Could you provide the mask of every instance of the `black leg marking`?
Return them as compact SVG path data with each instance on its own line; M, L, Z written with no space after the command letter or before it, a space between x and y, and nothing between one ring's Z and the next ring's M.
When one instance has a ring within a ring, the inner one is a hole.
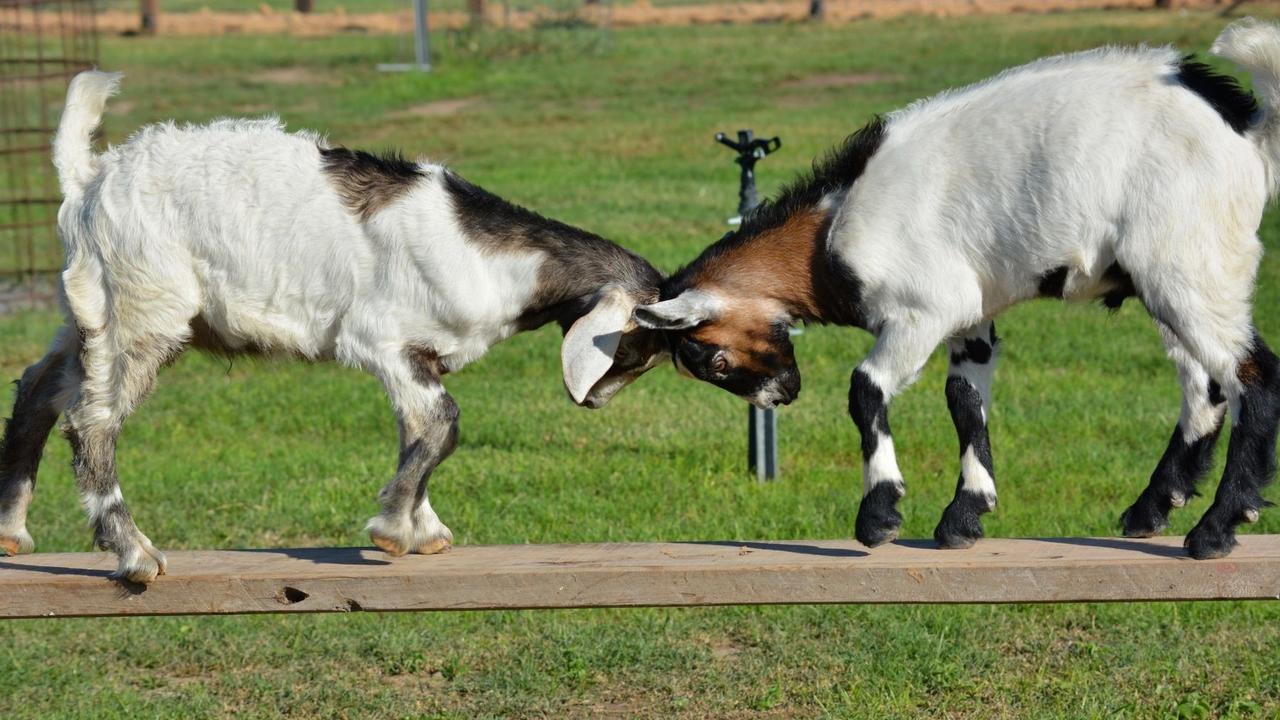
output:
M1149 483L1135 503L1125 510L1120 519L1123 533L1126 537L1149 537L1159 534L1167 527L1169 512L1176 507L1182 507L1189 499L1198 495L1197 486L1199 481L1212 467L1214 451L1221 429L1221 424L1214 431L1188 444L1180 425L1175 428L1166 450L1152 476Z
M903 493L901 478L866 478L869 487L860 504L855 525L855 537L864 545L874 547L896 539L903 519L896 509L896 503ZM852 375L849 397L849 413L860 433L864 464L869 464L878 449L880 435L891 436L884 393L862 369L856 369Z
M26 512L35 486L38 467L47 439L62 409L60 401L67 352L56 348L25 371L17 386L12 418L6 423L0 453L0 552L14 554L32 550L31 541L25 530Z
M1262 497L1261 491L1275 475L1277 433L1280 428L1280 362L1259 336L1255 334L1252 352L1240 365L1236 373L1243 389L1239 402L1238 418L1233 427L1228 448L1227 466L1212 505L1184 541L1190 556L1200 559L1224 557L1235 545L1235 527L1241 523L1256 521L1261 508L1268 504Z
M861 435L861 447L864 460L869 460L878 447L878 431L887 436L891 435L883 392L862 369L855 369L851 379L849 398L849 413Z
M994 480L994 466L987 428L983 418L983 401L979 390L966 378L953 375L947 379L946 394L948 405L957 433L962 458L971 452L988 476ZM993 509L995 498L983 493L966 488L963 466L953 500L946 509L934 533L935 541L943 548L967 548L984 535L979 516Z

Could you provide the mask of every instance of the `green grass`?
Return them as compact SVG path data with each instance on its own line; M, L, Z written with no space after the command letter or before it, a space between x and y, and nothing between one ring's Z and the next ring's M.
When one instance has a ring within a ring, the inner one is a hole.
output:
M784 607L322 616L23 621L0 624L0 715L6 718L91 717L859 717L882 718L1276 717L1280 712L1280 604L1166 603L1011 607ZM736 167L711 134L744 126L784 136L784 149L758 169L766 192L877 112L1041 55L1111 42L1173 43L1204 49L1223 21L1201 14L1088 13L940 21L905 19L837 27L767 26L536 33L453 44L441 37L438 71L428 76L377 74L372 65L398 53L395 39L354 37L307 40L247 37L107 40L102 65L130 73L108 116L104 136L117 142L141 122L273 110L294 126L324 129L338 143L427 153L512 199L611 236L671 270L721 233L736 200ZM448 382L462 409L461 447L432 480L432 501L461 543L850 537L860 484L855 432L844 411L848 373L869 347L869 336L853 330L813 328L797 341L806 386L800 402L781 412L783 480L761 486L742 472L745 406L731 396L658 368L595 414L566 402L558 374L558 334L550 328L512 339ZM395 464L395 422L375 380L337 367L217 360L191 354L163 374L155 396L126 427L118 456L124 488L140 525L163 548L367 544L360 528ZM1136 305L1117 313L1045 302L1018 307L999 323L1005 340L991 421L1002 505L985 523L991 536L1113 535L1118 514L1142 489L1179 414L1178 385L1153 328ZM955 439L942 396L945 366L940 355L893 408L895 437L907 483L904 536L927 537L955 487ZM42 550L86 550L91 538L76 503L65 442L48 448L30 526ZM47 312L0 318L0 369L10 378L41 353L58 320ZM1256 317L1265 336L1280 340L1280 262L1268 256L1261 271ZM812 88L787 83L829 73L862 73L880 79L860 86ZM457 115L421 117L406 109L450 97L472 99ZM1209 502L1200 497L1175 516L1171 533L1185 533ZM1280 216L1271 214L1262 231L1273 253L1280 242ZM1269 511L1251 532L1280 532L1280 511ZM296 83L280 84L270 70L297 66Z

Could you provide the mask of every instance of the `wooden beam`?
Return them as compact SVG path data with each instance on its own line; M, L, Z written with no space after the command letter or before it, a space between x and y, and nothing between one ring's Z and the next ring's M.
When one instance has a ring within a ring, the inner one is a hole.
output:
M374 549L282 549L170 552L168 573L148 587L129 587L107 579L115 559L106 553L37 554L0 559L0 617L380 611L817 603L991 603L1280 598L1280 535L1242 536L1240 547L1223 560L1195 561L1184 556L1180 538L1130 539L987 539L968 550L937 550L927 541L905 541L868 551L853 541L711 542L560 545L462 546L442 555L391 558Z

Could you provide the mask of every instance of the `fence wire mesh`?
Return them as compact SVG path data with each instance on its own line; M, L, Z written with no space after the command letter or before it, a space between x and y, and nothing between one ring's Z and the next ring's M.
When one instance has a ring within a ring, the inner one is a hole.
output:
M50 156L50 144L70 77L95 65L98 54L98 41L93 0L0 0L0 281L9 286L22 283L36 293L36 277L54 274L61 268L61 248L56 235L56 214L61 200Z

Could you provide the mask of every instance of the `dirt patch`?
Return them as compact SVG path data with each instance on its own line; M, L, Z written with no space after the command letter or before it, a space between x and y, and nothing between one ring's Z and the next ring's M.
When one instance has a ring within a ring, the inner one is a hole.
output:
M399 118L438 118L455 116L466 110L474 108L482 104L482 98L475 96L469 97L443 99L420 104L392 113L392 117Z
M866 72L868 73L827 73L812 75L783 82L779 87L786 89L834 89L855 87L886 82L892 82L900 80L900 76L883 73Z
M252 80L264 84L293 86L304 85L336 85L335 81L330 77L311 68L303 66L285 66L283 67L268 68L257 72L252 76Z
M300 36L331 35L352 32L375 34L407 34L412 32L412 12L346 14L342 12L304 14L285 12L232 13L203 10L191 13L161 13L157 22L160 35L281 34ZM755 2L655 7L646 2L607 7L603 4L583 6L574 16L574 21L610 27L655 26L679 26L709 24L749 24L767 22L804 22L808 17L809 0L767 0ZM1015 13L1045 13L1087 9L1151 9L1152 0L827 0L826 19L827 23L844 23L869 18L886 18L907 15L949 16ZM499 3L491 3L487 19L491 26L524 29L564 18L544 9L503 11ZM138 28L138 14L130 10L106 10L97 14L97 28L106 33L135 33ZM429 18L432 28L455 29L467 26L471 19L465 11L432 12ZM1179 8L1221 8L1219 0L1173 0L1172 5ZM58 32L56 13L41 14L47 32Z
M712 657L718 660L732 660L738 656L743 650L742 646L730 640L722 640L712 644L711 649Z

